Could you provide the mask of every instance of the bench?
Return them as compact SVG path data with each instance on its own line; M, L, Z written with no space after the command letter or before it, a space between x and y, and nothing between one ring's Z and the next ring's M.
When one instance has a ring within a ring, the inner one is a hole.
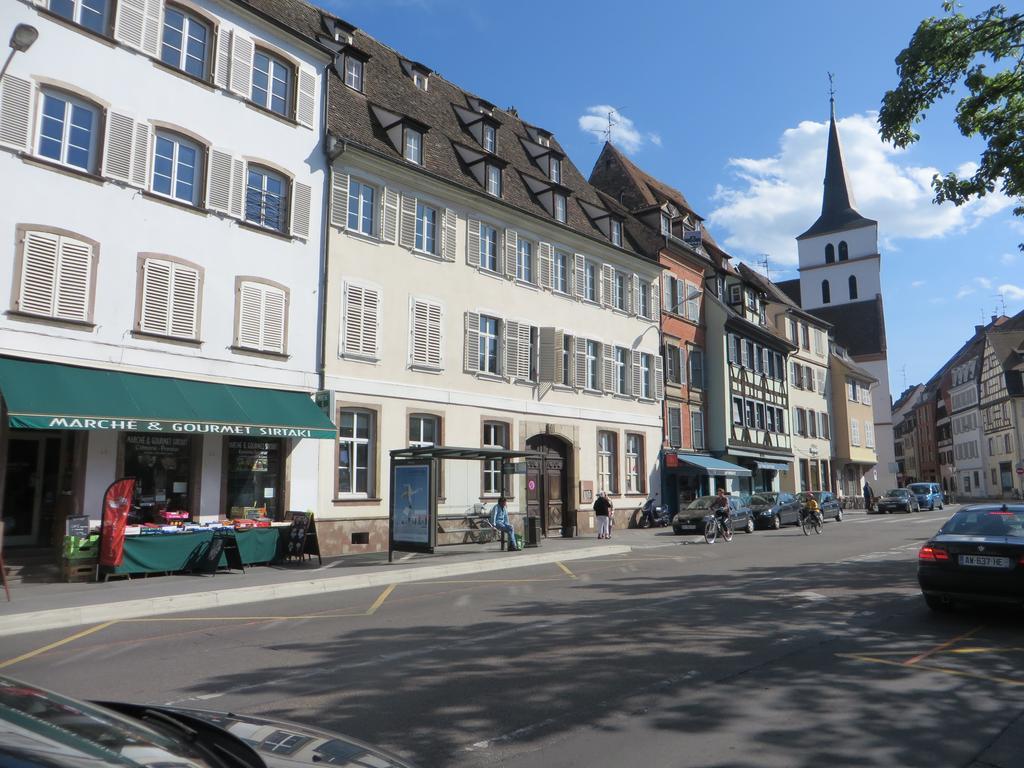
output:
M486 513L478 513L477 518L470 515L463 515L439 518L437 522L438 533L445 534L469 534L473 540L472 543L488 543L498 538L503 551L507 549L506 532L497 530L491 523L489 517ZM468 520L469 526L453 528L446 528L442 523L446 520Z

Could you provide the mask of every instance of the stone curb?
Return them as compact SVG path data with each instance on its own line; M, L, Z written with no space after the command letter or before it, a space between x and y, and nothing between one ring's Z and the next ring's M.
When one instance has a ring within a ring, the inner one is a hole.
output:
M90 624L161 615L318 594L346 591L477 573L501 571L557 562L585 559L630 552L632 547L624 545L607 545L571 551L544 553L522 553L483 560L408 568L396 566L372 573L350 574L274 584L171 595L82 606L72 606L0 617L0 637Z

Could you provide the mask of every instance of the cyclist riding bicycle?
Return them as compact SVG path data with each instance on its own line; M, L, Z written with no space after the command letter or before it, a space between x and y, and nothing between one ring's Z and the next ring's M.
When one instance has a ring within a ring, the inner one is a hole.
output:
M717 494L710 507L710 509L721 522L725 522L729 517L730 507L729 502L729 498L724 488L719 488Z
M819 504L813 495L807 494L802 511L803 514L814 514L820 516L821 512Z

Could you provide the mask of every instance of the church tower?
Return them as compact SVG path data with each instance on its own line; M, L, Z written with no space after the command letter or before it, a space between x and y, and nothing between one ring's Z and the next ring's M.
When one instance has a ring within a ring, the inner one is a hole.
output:
M873 375L880 383L871 389L874 419L874 441L878 464L865 475L876 494L897 487L885 329L881 284L877 221L865 217L856 210L851 188L846 172L835 114L834 97L829 99L831 111L821 214L810 228L797 237L799 265L799 293L801 307L833 325L837 344L845 348L853 361Z

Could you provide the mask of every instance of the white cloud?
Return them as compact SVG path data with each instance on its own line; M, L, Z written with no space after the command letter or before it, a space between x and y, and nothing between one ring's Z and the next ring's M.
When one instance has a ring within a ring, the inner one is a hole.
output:
M603 140L607 137L609 127L608 120L609 111L612 113L611 140L618 148L629 154L635 153L647 140L660 147L661 139L659 135L651 133L645 135L638 130L632 120L608 105L595 105L587 108L586 113L578 118L578 122L580 129L593 135L597 138Z
M1004 298L1014 301L1024 300L1024 288L1013 284L1001 284L998 289Z
M987 290L991 290L993 283L989 278L981 277L975 277L973 281L981 287Z
M820 213L828 124L824 122L805 121L783 133L778 154L764 158L732 158L729 163L736 180L730 185L718 185L714 198L719 206L708 216L709 224L726 230L725 247L754 253L768 252L780 263L795 264L797 259L796 236L808 228ZM976 226L982 220L1013 205L1010 199L998 192L958 208L950 204L935 206L931 180L937 168L912 166L903 161L906 153L882 142L877 133L877 112L844 117L839 123L845 163L859 212L880 222L880 237L886 248L895 250L894 241L901 238L924 239L941 237ZM957 170L970 172L974 167L966 163Z
M975 288L968 286L964 286L959 289L956 295L956 299L960 299L964 298L969 295L975 293Z
M1005 265L1011 265L1015 263L1018 258L1018 254L1010 252L1006 252L1000 256L1000 262Z
M911 283L911 287L914 288L919 288L925 285L927 281L921 280L916 280Z

